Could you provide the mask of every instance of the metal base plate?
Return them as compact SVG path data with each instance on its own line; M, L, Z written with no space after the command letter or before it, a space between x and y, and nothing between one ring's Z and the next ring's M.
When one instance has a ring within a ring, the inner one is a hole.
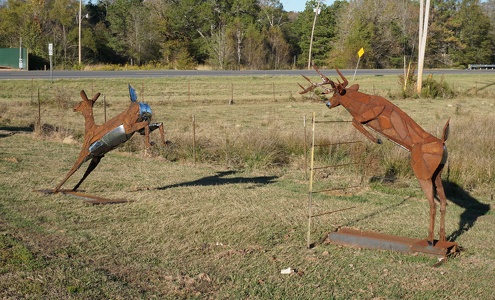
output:
M429 245L426 239L421 240L412 238L389 235L366 231L357 230L346 228L340 228L338 231L330 233L328 236L328 240L332 243L347 246L371 249L375 249L395 251L406 253L417 253L436 256L445 258L453 255L459 252L459 248L456 242L449 242L435 241L433 246Z
M35 192L39 192L47 194L52 194L59 193L72 196L83 199L84 200L88 203L95 205L100 204L112 204L129 202L128 200L124 199L110 199L83 193L75 191L69 190L60 190L56 191L52 190L35 190Z

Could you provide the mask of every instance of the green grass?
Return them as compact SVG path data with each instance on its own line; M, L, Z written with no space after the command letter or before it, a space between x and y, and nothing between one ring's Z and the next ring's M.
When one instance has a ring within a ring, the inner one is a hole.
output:
M62 106L67 100L54 95L71 95L70 102L78 101L80 88L91 90L91 80L57 81L53 84L39 81L2 81L0 125L0 294L2 298L103 299L288 299L490 299L494 292L495 244L493 240L493 141L494 91L488 88L472 91L476 81L493 81L491 77L464 81L462 93L454 99L410 99L393 101L435 135L451 117L451 133L448 141L450 173L444 172L449 200L446 223L447 235L454 236L463 250L460 256L434 268L435 258L390 252L348 248L320 242L312 249L306 249L308 182L305 177L303 120L315 112L318 119L350 119L343 109L329 110L320 102L297 95L297 78L273 77L280 95L273 101L270 86L262 92L256 89L266 78L229 78L235 85L244 86L244 92L229 106L229 82L224 78L212 79L202 87L209 100L202 103L199 90L190 101L181 79L143 79L145 101L150 100L155 121L164 121L170 146L156 145L150 158L143 155L141 137L137 136L124 147L109 153L81 187L87 193L115 199L124 198L131 201L123 204L92 206L80 199L62 195L46 195L33 190L54 188L71 166L78 154L83 125L83 117ZM311 238L316 242L338 226L424 239L427 233L428 203L410 172L407 153L387 142L381 146L371 144L358 135L349 123L335 125L317 124L317 141L364 140L362 144L346 147L318 149L317 165L326 165L354 159L363 160L363 166L319 171L315 174L315 189L358 183L359 188L315 194L314 213L322 213L352 207L348 210L315 218ZM109 103L107 112L110 117L127 106L125 81L94 82L94 91L104 92ZM396 77L358 78L363 90L374 90L384 96L396 90ZM42 122L47 131L33 133L29 126L35 124L38 111L30 96L31 84L43 86ZM192 157L192 114L196 119L198 156L196 164ZM81 169L65 185L72 187L83 174ZM288 267L296 269L298 274L284 275L279 272ZM103 106L95 108L96 119L103 120ZM179 89L167 100L160 100L160 95L172 94L172 88ZM445 79L457 87L461 78ZM225 92L212 90L223 84L228 88ZM152 139L157 140L159 135L154 131Z

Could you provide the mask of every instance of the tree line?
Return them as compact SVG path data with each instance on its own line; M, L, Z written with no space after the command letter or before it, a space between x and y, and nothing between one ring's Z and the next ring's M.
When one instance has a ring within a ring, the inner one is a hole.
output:
M202 66L214 69L272 69L305 68L310 59L320 66L351 68L356 66L359 49L364 48L365 53L360 60L360 68L400 68L417 59L419 4L418 0L361 0L335 1L330 5L314 0L308 0L303 12L286 12L279 0L92 0L82 3L81 18L79 18L79 0L0 0L0 48L17 48L22 40L22 46L29 49L32 68L41 68L48 61L48 43L53 43L54 65L61 69L76 69L86 65L134 65L144 67L190 69ZM449 67L463 68L474 63L488 64L495 63L494 48L495 0L432 0L425 61L426 68ZM79 63L79 37L81 41L82 66ZM310 41L313 31L313 40L310 57ZM318 5L319 13L314 13Z

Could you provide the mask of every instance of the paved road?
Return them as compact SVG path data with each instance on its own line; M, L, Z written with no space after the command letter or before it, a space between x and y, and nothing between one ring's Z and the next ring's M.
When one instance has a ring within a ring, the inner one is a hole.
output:
M52 75L54 79L72 79L93 78L97 79L108 78L145 78L168 77L191 76L258 76L262 75L281 76L298 76L302 74L309 76L315 76L314 70L257 70L235 71L205 71L189 70L185 71L177 70L136 71L59 71L55 70ZM51 79L50 71L34 71L0 70L0 80L5 79ZM423 74L467 74L480 73L495 74L495 70L458 70L437 69L433 70L425 70ZM366 69L357 70L357 75L379 76L388 75L398 75L404 71L400 69L386 69L380 70ZM342 70L342 73L348 78L354 75L355 70ZM322 70L324 74L329 75L336 74L334 70Z

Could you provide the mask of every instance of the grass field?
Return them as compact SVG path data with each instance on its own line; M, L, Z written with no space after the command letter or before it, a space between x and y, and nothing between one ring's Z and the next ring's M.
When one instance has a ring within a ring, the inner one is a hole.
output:
M416 238L426 238L428 223L428 204L410 170L407 153L391 144L373 145L357 133L349 123L317 124L316 139L322 141L364 141L356 146L318 150L317 164L321 165L350 160L361 160L360 166L333 170L321 170L315 174L316 189L358 183L357 188L317 194L313 197L315 214L352 207L356 208L315 218L311 233L316 246L309 250L306 245L308 186L304 142L310 136L310 127L304 128L304 117L308 123L314 111L318 120L350 120L344 109L328 110L316 95L298 96L298 77L160 78L130 82L139 92L140 98L152 106L155 121L164 121L169 146L155 145L151 156L143 156L141 136L136 136L123 147L107 154L98 167L80 187L87 193L109 198L126 198L128 203L108 205L88 205L84 200L64 195L46 195L33 190L54 188L72 165L79 152L84 119L70 109L79 99L79 90L103 93L94 112L97 123L120 112L128 105L126 80L0 81L0 297L11 299L305 299L494 299L495 244L493 237L495 126L492 121L495 114L495 75L474 75L469 78L453 76L443 78L459 95L448 99L401 99L397 77L356 77L363 91L388 97L427 130L438 136L447 119L451 120L448 169L443 173L449 203L446 222L447 236L462 247L461 255L435 268L436 258L392 252L341 247L322 241L328 232L342 226ZM81 169L63 186L70 189L83 174ZM298 270L290 275L281 274L281 270L289 267ZM193 125L196 138L195 144L196 162L193 157ZM40 114L43 131L35 130ZM151 139L158 141L158 133L154 132Z

